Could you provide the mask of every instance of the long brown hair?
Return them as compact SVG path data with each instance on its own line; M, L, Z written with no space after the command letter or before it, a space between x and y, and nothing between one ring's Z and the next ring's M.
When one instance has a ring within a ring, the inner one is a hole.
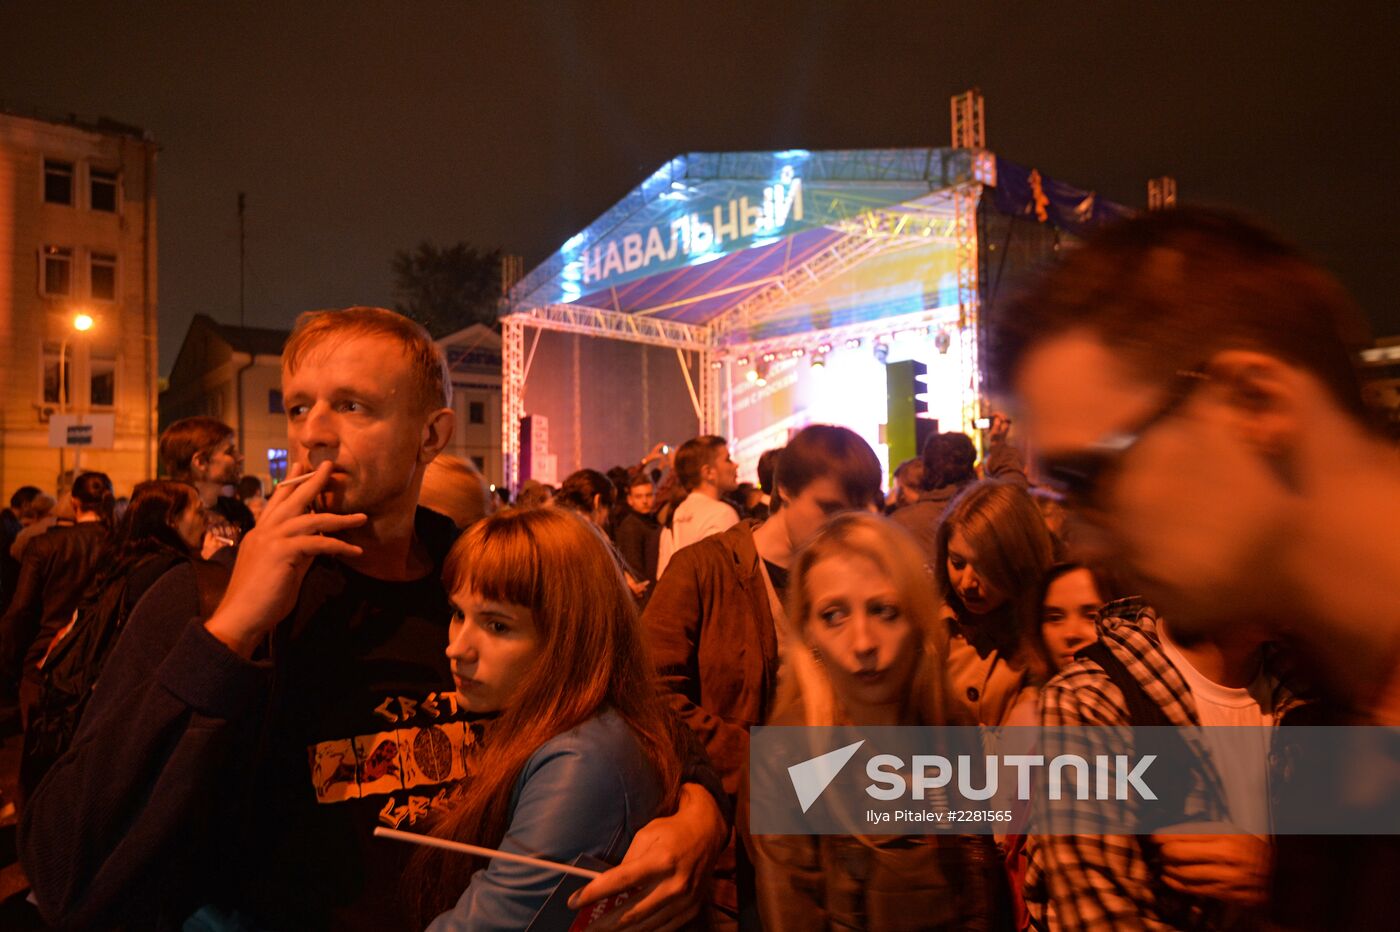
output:
M969 614L951 583L947 569L949 541L953 533L959 530L976 555L976 571L991 587L1006 595L1007 603L994 611L976 632L978 640L1008 656L1019 651L1023 620L1038 598L1041 578L1053 562L1053 546L1042 516L1028 493L1019 487L995 480L984 480L969 485L952 500L936 532L936 557L932 567L937 587L945 604L961 622Z
M546 742L610 708L628 724L665 788L660 815L672 811L678 798L681 772L675 720L667 711L647 656L635 605L612 553L597 529L578 516L561 509L511 509L483 519L455 543L445 563L444 580L449 592L470 592L488 600L521 605L531 610L540 643L537 658L498 719L491 725L470 777L458 788L451 808L434 824L432 835L496 848L509 825L512 789L529 757ZM406 875L407 889L423 924L454 903L482 863L476 858L426 848L415 856Z
M896 591L899 610L912 621L918 633L917 644L921 654L910 683L904 714L913 722L929 725L950 724L946 679L947 631L941 626L938 599L918 545L904 529L883 517L853 511L831 520L801 552L792 567L787 591L786 610L792 634L800 643L786 653L791 658L792 674L783 684L785 693L775 704L775 708L790 708L793 701L801 700L804 723L815 727L849 723L824 667L813 658L808 632L814 608L806 580L816 565L833 556L861 556L871 561L886 575Z

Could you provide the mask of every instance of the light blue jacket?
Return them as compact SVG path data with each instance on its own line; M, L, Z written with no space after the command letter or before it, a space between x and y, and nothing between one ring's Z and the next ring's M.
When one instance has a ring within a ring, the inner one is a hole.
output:
M614 711L608 710L577 727L546 742L527 761L512 791L510 822L500 849L567 864L584 853L616 865L621 860L637 831L658 813L663 790L634 733ZM556 872L495 859L474 874L455 907L433 920L428 932L485 932L489 930L525 930L565 875Z

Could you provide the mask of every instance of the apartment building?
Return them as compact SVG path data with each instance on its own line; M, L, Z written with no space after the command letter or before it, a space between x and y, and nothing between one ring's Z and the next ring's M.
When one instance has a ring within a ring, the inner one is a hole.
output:
M93 123L0 110L0 496L6 499L18 486L31 484L52 492L74 469L107 471L121 495L155 472L157 334L155 144L144 130L103 119Z

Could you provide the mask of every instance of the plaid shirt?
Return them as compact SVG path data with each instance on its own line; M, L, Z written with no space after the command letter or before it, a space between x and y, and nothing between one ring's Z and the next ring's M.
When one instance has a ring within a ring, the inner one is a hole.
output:
M1097 930L1123 928L1170 929L1218 928L1229 924L1229 913L1217 901L1181 894L1160 882L1160 866L1152 863L1138 835L1040 835L1029 839L1030 863L1025 884L1026 898L1035 925L1043 928ZM1196 705L1185 680L1163 652L1157 631L1157 615L1136 599L1107 605L1100 623L1100 639L1126 667L1174 726L1200 726ZM1098 664L1082 659L1068 665L1044 687L1040 698L1042 726L1131 725L1123 694ZM1188 735L1184 737L1201 758L1195 783L1184 804L1189 821L1221 821L1228 817L1223 787L1208 752ZM1275 691L1272 713L1275 726L1285 712L1302 702L1282 680Z

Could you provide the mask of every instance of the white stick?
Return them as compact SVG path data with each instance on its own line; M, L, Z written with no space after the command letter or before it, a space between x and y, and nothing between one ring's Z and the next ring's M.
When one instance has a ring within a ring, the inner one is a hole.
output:
M311 478L315 475L315 470L292 478L283 480L278 483L278 487L289 487L305 481Z
M496 858L591 879L601 876L600 872L567 864L559 863L468 844L450 841L430 836L380 827L376 827L373 832L375 836L389 838L407 842L496 859Z

